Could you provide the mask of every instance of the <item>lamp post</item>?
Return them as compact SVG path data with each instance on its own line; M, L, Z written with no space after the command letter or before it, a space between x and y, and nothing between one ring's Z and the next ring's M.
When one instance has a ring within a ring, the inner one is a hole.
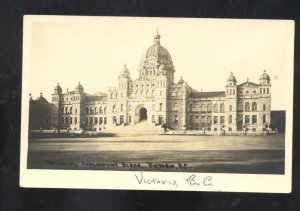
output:
M82 122L82 133L85 133L86 129L86 123L84 122Z
M221 129L223 132L223 136L225 136L225 124L222 124Z
M244 136L246 136L246 125L244 124L242 125L243 129Z
M265 123L265 128L267 136L269 135L269 127L268 123Z

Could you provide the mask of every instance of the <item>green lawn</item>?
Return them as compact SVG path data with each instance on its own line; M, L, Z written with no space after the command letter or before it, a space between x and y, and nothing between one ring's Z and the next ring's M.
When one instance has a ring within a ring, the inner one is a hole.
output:
M169 171L202 172L227 173L248 173L271 174L284 174L284 136L277 135L275 136L206 136L156 135L134 134L123 134L116 137L90 138L82 139L37 139L29 140L28 163L28 168L35 169L61 169L118 170Z

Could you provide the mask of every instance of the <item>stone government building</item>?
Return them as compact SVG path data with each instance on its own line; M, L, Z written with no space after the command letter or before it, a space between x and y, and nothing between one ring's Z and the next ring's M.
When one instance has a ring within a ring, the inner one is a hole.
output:
M197 91L191 87L181 78L178 82L174 82L175 68L170 54L160 43L160 36L158 32L154 35L154 42L144 54L138 67L139 78L134 80L130 78L130 73L125 64L118 77L118 87L108 88L107 93L97 92L92 95L85 93L80 81L73 91L64 92L58 83L54 90L51 104L42 95L35 100L30 99L30 129L50 129L54 127L67 128L78 130L84 127L89 130L100 131L108 126L134 124L141 122L158 125L165 123L170 127L179 130L185 128L189 130L198 130L202 129L218 131L223 130L234 131L246 129L253 131L263 131L271 125L271 87L269 75L264 70L259 79L258 83L248 81L238 84L232 72L224 82L224 91L207 92Z

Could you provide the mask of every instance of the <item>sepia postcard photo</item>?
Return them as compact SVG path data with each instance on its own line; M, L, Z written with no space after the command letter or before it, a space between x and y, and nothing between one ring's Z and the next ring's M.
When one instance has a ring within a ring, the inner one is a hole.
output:
M23 52L22 113L20 187L112 189L208 191L263 192L287 193L291 191L292 149L294 22L287 20L259 20L116 17L42 16L26 15L24 19Z

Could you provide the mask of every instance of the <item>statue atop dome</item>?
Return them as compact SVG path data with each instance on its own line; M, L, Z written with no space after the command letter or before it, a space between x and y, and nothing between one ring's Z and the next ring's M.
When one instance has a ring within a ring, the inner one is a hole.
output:
M154 44L156 45L160 45L160 37L161 37L158 31L158 27L156 33L154 36Z

